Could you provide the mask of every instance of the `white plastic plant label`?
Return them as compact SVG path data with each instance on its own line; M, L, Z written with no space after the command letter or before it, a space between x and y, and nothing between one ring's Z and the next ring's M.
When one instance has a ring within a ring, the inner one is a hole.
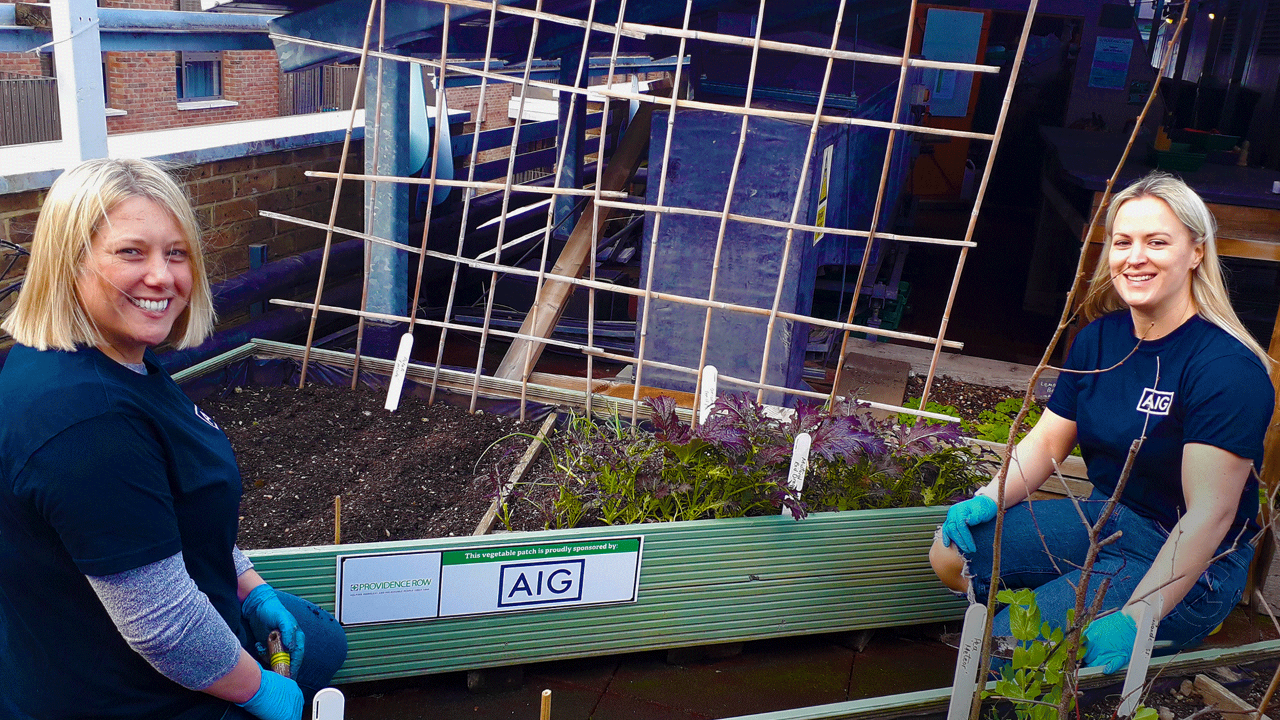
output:
M808 469L810 449L812 440L810 433L800 433L795 439L788 476L788 483L798 498L803 489L804 481ZM781 513L785 516L793 516L791 508L784 506Z
M982 642L987 616L987 606L980 604L972 604L967 609L964 618L957 661L948 713L948 720L968 720L978 682L977 675L980 663Z
M1142 610L1136 624L1137 631L1122 692L1122 700L1117 710L1117 718L1129 718L1136 712L1142 693L1151 659L1160 620L1163 614L1163 599L1158 592L1141 603Z
M345 698L341 691L335 688L330 687L319 690L313 698L312 707L312 720L343 720L345 712Z
M412 330L404 334L400 341L386 400L384 408L393 412L397 410L414 340Z
M718 372L714 365L708 365L703 368L698 410L698 424L705 422L717 397Z

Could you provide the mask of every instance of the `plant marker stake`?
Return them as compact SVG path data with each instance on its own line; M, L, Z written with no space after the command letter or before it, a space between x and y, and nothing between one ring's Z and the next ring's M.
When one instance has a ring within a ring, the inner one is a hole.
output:
M345 698L341 691L336 688L329 687L319 690L313 698L312 707L312 720L343 720L345 712Z
M412 328L402 336L397 353L387 397L384 408L393 412L397 410L413 344Z
M966 720L969 716L978 683L977 678L981 657L981 649L988 611L985 605L976 603L969 606L965 614L947 718L951 720Z
M717 394L718 372L715 366L707 365L703 368L701 390L699 397L699 405L698 420L699 424L704 423L709 415L710 410L716 399Z
M1122 701L1117 710L1117 718L1130 718L1136 711L1150 662L1155 639L1163 608L1163 597L1157 593L1142 602L1143 609L1137 622L1137 632L1122 692Z
M281 638L281 633L277 630L273 630L268 634L267 646L271 668L272 671L286 678L290 678L290 658L288 653L284 651Z
M798 498L802 490L809 462L809 453L812 439L810 433L801 433L795 438L788 477L788 483ZM781 515L789 517L793 516L791 508L784 505Z
M540 716L540 720L550 720L550 714L551 692L549 689L544 689L541 696Z

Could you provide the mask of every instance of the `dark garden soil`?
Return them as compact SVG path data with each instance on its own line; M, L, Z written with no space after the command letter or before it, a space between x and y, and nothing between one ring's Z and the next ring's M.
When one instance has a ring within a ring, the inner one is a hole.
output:
M305 388L243 388L224 399L210 399L202 403L231 439L244 484L239 542L246 549L321 545L334 543L335 497L341 496L341 542L350 543L471 535L494 498L497 477L507 478L541 424L492 414L467 412L465 408L405 396L394 414L383 409L384 394L370 390L309 386ZM955 406L966 420L976 420L979 413L1011 395L1012 390L973 385L942 377L936 379L930 397L939 403ZM531 530L543 528L533 502L522 501L513 518L512 529ZM548 454L544 452L524 477L534 483L550 471ZM922 379L911 378L907 396L919 396Z
M1022 398L1022 391L1008 388L983 386L964 382L945 376L936 377L930 389L929 401L954 407L959 411L959 417L970 422L977 422L983 411L992 410L1002 401L1011 397ZM919 398L923 390L924 375L912 375L908 380L906 390L906 398Z
M228 435L236 454L244 485L239 543L245 549L321 545L334 543L335 496L341 496L341 542L350 543L471 535L490 504L495 484L482 475L501 459L508 468L530 443L528 438L511 436L516 433L536 434L540 424L466 409L405 396L394 414L383 409L385 395L368 389L310 387L243 388L223 400L207 400L202 404ZM490 450L501 438L509 439Z
M1202 695L1192 677L1158 677L1149 682L1148 691L1141 704L1159 711L1162 720L1185 720L1194 717L1200 720L1250 720L1253 713L1223 712L1212 706L1213 700ZM1277 664L1274 660L1245 665L1215 668L1201 674L1216 682L1254 708L1262 701L1276 671ZM1112 720L1120 699L1118 685L1105 689L1086 691L1081 706L1081 720ZM1275 717L1273 696L1269 716Z

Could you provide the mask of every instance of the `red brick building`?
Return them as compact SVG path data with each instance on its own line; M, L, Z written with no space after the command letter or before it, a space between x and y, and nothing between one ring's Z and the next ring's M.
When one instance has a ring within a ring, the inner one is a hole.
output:
M103 52L103 61L108 111L107 126L109 134L144 131L274 117L279 114L279 91L281 74L274 52L254 50L207 53L157 52ZM28 75L53 75L49 53L0 53L0 72ZM182 0L99 0L99 7L151 10L179 10ZM181 87L184 76L188 79L185 88ZM0 0L11 4L15 0Z

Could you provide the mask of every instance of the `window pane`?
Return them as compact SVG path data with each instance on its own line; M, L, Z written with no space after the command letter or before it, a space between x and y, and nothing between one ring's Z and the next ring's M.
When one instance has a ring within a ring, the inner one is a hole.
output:
M217 63L206 61L200 62L186 62L186 70L185 97L189 98L198 97L212 97L220 94Z

